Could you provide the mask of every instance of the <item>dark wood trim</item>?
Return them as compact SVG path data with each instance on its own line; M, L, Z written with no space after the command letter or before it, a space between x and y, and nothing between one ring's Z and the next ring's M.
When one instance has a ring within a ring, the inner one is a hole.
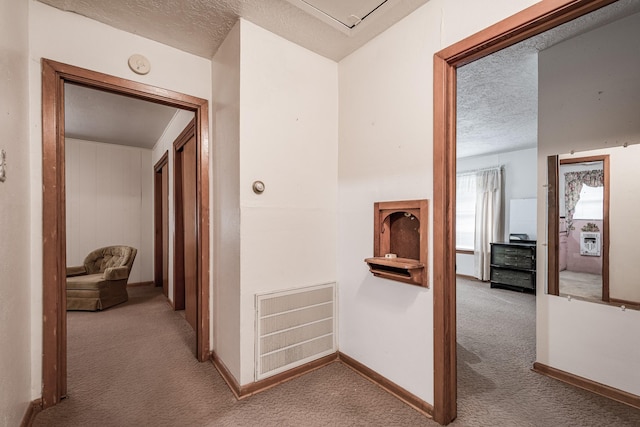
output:
M64 107L60 100L64 98L64 82L55 66L44 59L42 65L42 145L43 207L43 331L42 402L44 409L57 404L66 394L66 300L65 295L66 263L65 185L64 136Z
M431 405L405 389L376 372L365 365L339 351L338 356L340 361L360 375L367 379L424 415L430 418L433 416L433 407Z
M43 240L43 343L42 368L42 403L44 408L54 405L66 394L66 302L65 293L66 245L64 161L64 83L71 83L109 92L133 97L195 112L198 169L197 174L198 250L198 287L199 299L198 326L196 333L196 353L199 361L209 360L209 344L209 178L208 100L180 93L42 58L42 130Z
M43 407L41 399L37 399L29 403L27 408L20 424L20 427L31 427L38 413L42 411Z
M291 380L328 365L334 362L338 361L338 353L331 354L281 373L259 381L242 386L238 382L215 352L211 352L211 361L229 387L236 399L241 400L274 387Z
M126 287L136 287L149 286L154 285L154 282L152 281L145 281L141 282L127 283Z
M571 385L591 392L638 409L640 409L640 396L579 376L552 367L535 361L532 370L535 372L555 379Z
M164 191L163 181L163 168L168 165L168 149L162 156L154 166L154 232L154 280L155 286L163 286L164 282L164 247L163 245L166 231L164 228L165 224L163 206ZM167 168L164 173L169 173ZM166 289L163 288L166 297Z
M610 207L610 171L609 167L610 163L610 156L606 155L603 159L604 179L603 210L603 220L602 245L602 287L602 295L603 301L610 302L609 266L610 266L609 258L610 240L610 221L609 217Z
M174 190L173 192L174 206L173 265L173 305L175 310L185 310L185 286L184 279L185 275L184 266L184 222L183 199L183 184L182 180L183 158L182 151L174 147L174 174L173 178Z
M555 211L548 210L548 233L549 245L548 258L549 262L548 267L548 293L552 295L560 295L559 282L559 207L559 191L556 190L559 183L559 165L566 165L580 163L601 161L603 164L604 186L603 197L603 212L602 249L602 268L601 272L602 280L602 302L610 302L609 267L609 251L610 239L609 235L610 229L609 215L610 207L610 156L607 154L599 155L569 158L557 160L558 156L549 156L548 161L548 169L550 189L552 179L555 179L554 185L556 188L554 193L549 192L548 203L554 203L555 207ZM555 175L551 175L554 171L551 170L553 157L556 159L556 166ZM551 246L552 240L554 240L555 246ZM552 278L555 282L552 288ZM550 263L553 259L554 264Z
M548 220L547 253L547 293L551 295L559 295L559 242L560 238L559 227L559 194L558 190L559 182L559 168L558 155L547 156L547 216Z
M455 230L455 183L456 175L455 108L456 86L455 68L447 63L444 59L436 55L434 59L434 159L433 247L434 337L434 394L433 417L436 422L444 425L454 420L457 416L456 323Z
M179 135L178 135L173 143L174 151L180 151L184 145L194 136L195 132L195 118L190 121Z
M161 157L156 163L153 168L156 173L160 172L163 167L168 164L168 150L166 150L164 154Z
M455 130L456 108L456 68L502 49L614 2L616 0L547 0L536 4L465 39L446 48L434 55L434 149L433 161L434 175L433 237L434 317L434 420L441 424L448 424L456 418L457 378L456 374L455 283L455 161L456 141Z
M626 308L637 310L640 310L640 301L633 301L614 298L609 298L608 304L613 305L625 305Z
M457 249L456 247L455 253L457 254L474 255L474 251L473 250L461 249Z

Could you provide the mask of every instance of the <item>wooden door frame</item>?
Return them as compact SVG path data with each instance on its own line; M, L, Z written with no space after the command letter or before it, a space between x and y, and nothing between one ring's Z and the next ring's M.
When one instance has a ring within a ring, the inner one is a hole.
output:
M457 414L456 327L455 254L456 121L456 72L457 68L614 2L616 0L544 0L457 43L434 54L434 144L433 158L434 180L433 234L434 362L434 420L441 424L447 424L454 420Z
M184 280L184 221L182 205L183 201L183 185L182 181L183 163L182 147L195 135L195 120L192 120L183 130L173 143L174 159L174 174L173 178L174 192L174 227L173 276L174 280L173 293L173 305L175 310L182 310L186 308L186 292Z
M65 176L64 101L64 83L71 83L195 112L196 130L197 174L198 274L198 305L196 339L196 352L198 360L205 361L210 357L209 338L209 297L210 291L209 268L209 173L208 100L93 71L43 58L42 63L42 130L43 230L43 342L42 369L42 403L45 408L56 404L67 394L66 313L66 243Z
M155 286L163 286L163 293L167 296L167 289L164 289L164 280L169 279L164 277L164 255L163 239L168 231L163 228L165 223L163 220L165 212L163 210L163 200L164 196L163 192L162 171L165 166L168 166L168 151L166 151L154 166L154 257L154 282ZM168 170L164 173L168 174Z
M561 159L557 155L547 157L549 190L548 195L548 221L549 239L547 282L547 294L560 295L559 278L559 178L560 166L585 162L594 162L601 161L603 166L604 183L603 196L603 223L601 249L602 247L602 302L610 302L609 289L609 231L610 227L609 216L610 190L610 156L605 154L590 156L584 156Z

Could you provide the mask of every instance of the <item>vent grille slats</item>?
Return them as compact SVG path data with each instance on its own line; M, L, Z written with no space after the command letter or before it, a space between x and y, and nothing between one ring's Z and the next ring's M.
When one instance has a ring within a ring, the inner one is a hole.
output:
M270 294L256 295L256 322L258 330L256 336L257 361L256 366L256 380L265 378L335 352L335 283Z

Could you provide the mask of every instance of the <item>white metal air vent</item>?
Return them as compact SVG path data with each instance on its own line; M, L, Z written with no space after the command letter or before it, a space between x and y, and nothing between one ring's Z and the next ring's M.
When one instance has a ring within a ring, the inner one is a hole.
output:
M256 295L256 366L255 379L259 380L287 370L335 352L336 348L335 325L335 282L322 285L275 293Z

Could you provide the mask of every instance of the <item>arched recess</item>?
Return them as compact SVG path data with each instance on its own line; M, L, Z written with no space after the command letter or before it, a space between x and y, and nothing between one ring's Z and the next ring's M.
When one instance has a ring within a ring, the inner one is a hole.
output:
M456 69L471 62L612 3L617 0L546 0L538 3L451 46L444 49L434 55L434 153L433 161L434 175L433 231L434 317L434 401L433 412L434 420L441 424L447 424L454 420L457 414L456 329L455 226L456 130Z
M194 112L196 124L197 180L197 265L198 273L197 287L198 301L196 337L196 356L200 362L209 360L210 353L209 338L209 294L210 290L209 269L209 152L208 129L208 101L203 99L129 80L42 58L42 99L43 249L43 312L42 403L44 408L57 404L67 393L66 340L66 231L65 206L64 83L71 83L187 110Z

